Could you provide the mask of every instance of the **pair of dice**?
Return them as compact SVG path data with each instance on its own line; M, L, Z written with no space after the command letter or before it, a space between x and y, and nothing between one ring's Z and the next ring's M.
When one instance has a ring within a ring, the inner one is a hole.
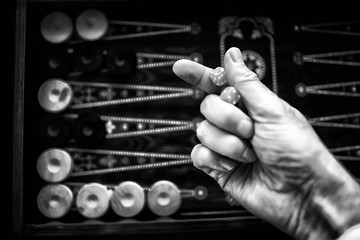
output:
M221 92L220 97L223 100L234 105L238 103L241 97L239 91L235 88L231 86L228 86ZM218 67L211 71L211 72L209 77L214 84L218 86L222 86L226 84L227 83L227 79L225 71L226 70L222 67Z

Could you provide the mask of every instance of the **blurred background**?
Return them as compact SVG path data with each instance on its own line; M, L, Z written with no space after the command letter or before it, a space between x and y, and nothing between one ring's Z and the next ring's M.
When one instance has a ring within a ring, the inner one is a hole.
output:
M286 5L277 12L271 2L265 5L230 1L204 6L190 2L150 1L60 1L22 0L12 4L10 21L9 56L5 69L9 70L11 82L4 92L9 93L13 104L4 103L9 106L10 118L6 128L11 140L6 148L11 150L11 199L12 235L27 238L42 237L139 238L227 237L231 238L256 239L263 235L280 239L292 239L250 213L218 187L214 180L192 166L189 154L198 141L195 134L196 126L203 118L199 111L199 104L207 94L182 81L172 73L171 67L176 60L185 58L215 68L222 65L224 53L234 45L242 50L247 66L256 73L264 84L303 113L332 152L355 177L360 178L360 83L359 79L360 55L360 20L350 5L314 7L310 4Z

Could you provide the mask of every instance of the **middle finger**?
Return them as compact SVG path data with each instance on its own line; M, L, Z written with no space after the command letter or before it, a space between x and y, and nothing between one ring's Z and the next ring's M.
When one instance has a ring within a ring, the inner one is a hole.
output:
M200 106L200 112L203 114L205 118L218 127L234 134L237 136L244 138L249 138L253 135L254 131L254 125L252 121L248 115L247 115L239 108L222 100L218 95L209 95L205 97Z
M217 127L207 120L203 120L199 125L196 132L198 138L203 145L212 150L222 155L232 159L244 162L248 162L255 161L256 157L252 149L246 141Z

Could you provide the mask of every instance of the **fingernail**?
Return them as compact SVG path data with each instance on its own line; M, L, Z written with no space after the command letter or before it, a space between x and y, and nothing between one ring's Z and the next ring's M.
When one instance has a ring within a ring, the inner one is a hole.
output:
M251 120L244 118L246 119L242 119L239 123L236 130L237 130L237 132L241 134L244 138L249 138L253 135L254 129L253 122Z
M226 171L230 171L231 170L235 167L236 163L235 162L231 160L224 159L220 161L220 163L221 167L225 169Z
M232 48L229 53L230 57L233 62L238 62L242 60L242 56L240 50L237 48Z
M220 95L220 98L225 101L229 103L234 105L239 102L239 101L241 97L239 91L235 88L231 86L229 86L224 89Z

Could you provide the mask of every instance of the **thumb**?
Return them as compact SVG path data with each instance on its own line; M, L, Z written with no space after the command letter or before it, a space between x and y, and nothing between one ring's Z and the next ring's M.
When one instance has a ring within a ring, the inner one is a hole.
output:
M284 105L282 100L258 79L257 75L249 69L247 67L243 60L242 54L240 50L235 47L231 47L225 54L224 61L224 65L226 72L229 85L234 86L240 93L243 102L249 113L254 120L265 120L259 118L266 118L266 120L271 120L268 118L274 118L278 117L284 113Z

